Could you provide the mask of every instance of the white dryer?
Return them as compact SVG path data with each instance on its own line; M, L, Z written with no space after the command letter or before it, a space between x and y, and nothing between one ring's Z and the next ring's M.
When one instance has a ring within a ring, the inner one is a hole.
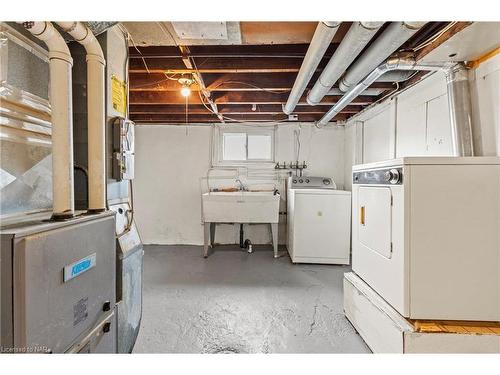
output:
M500 157L408 157L353 167L352 228L352 267L356 273L403 316L411 319L500 321Z
M290 177L288 181L287 200L287 225L288 235L287 247L292 263L349 264L350 256L350 233L351 195L350 191L337 190L336 185L332 178L324 177Z

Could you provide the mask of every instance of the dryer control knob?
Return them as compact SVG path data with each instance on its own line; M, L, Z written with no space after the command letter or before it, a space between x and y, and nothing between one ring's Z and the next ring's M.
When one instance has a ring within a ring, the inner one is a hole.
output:
M392 169L390 170L389 170L384 173L384 177L385 181L390 183L391 184L395 184L399 182L400 178L400 174L398 170L396 169Z

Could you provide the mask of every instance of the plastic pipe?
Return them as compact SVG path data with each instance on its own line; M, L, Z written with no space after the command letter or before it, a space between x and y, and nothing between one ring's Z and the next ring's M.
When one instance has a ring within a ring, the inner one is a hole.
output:
M81 22L56 22L59 26L85 48L86 52L87 70L87 102L88 132L88 193L89 197L88 204L88 212L101 212L106 210L105 140L105 60L102 48L90 29L86 25Z
M50 86L49 90L52 115L52 151L53 213L52 218L57 220L69 218L74 216L74 181L73 158L73 126L72 103L72 78L71 71L73 61L69 50L63 38L50 22L23 22L24 27L32 34L47 45L49 53Z

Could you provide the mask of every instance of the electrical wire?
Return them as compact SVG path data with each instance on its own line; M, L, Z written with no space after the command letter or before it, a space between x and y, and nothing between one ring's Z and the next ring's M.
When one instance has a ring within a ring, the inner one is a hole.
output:
M421 44L411 49L415 52L420 50L431 44L441 37L442 35L454 26L454 25L458 23L455 21L450 23L444 28L439 32L433 36L432 36L425 41L421 43Z
M221 114L214 111L206 105L200 91L198 91L198 93L200 97L201 102L206 109L213 114L217 116L218 115L229 121L231 121L241 123L248 124L248 121L235 119ZM282 120L262 121L260 122L267 125L275 124L278 124L283 122L287 122L288 118L286 118ZM251 126L259 126L255 124Z
M169 36L177 47L179 47L176 40L171 32L160 22L156 22L156 23L163 32L165 35Z
M245 121L232 118L229 117L221 114L214 111L206 105L204 99L208 99L203 97L202 96L200 91L198 91L198 94L200 98L200 100L204 107L210 112L218 117L220 116L224 119L229 120L227 121L232 121L240 123L248 123L248 121ZM261 123L272 124L287 121L288 117L287 119L272 121L264 121ZM192 62L196 72L199 74L199 71L195 61L192 58Z
M150 73L150 71L148 67L145 59L142 53L138 48L135 43L131 35L125 27L120 23L118 25L122 32L125 36L128 44L128 41L131 41L134 48L141 56L140 57L142 60L148 74Z
M275 94L282 94L287 91L275 91L268 89L266 89L250 83L239 81L229 80L227 81L221 82L214 87L213 86L212 90L221 86L222 85L229 83L240 84L259 89L260 90L265 92L269 92Z

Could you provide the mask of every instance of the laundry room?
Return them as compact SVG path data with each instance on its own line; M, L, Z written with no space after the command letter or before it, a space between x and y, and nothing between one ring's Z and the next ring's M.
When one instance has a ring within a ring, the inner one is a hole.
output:
M147 358L161 366L167 360L183 369L182 357L170 354L193 354L188 372L201 372L215 354L231 354L241 362L216 362L207 371L232 372L248 363L248 371L264 371L270 360L283 367L287 357L305 367L318 358L318 371L336 361L349 367L355 357L367 372L379 353L402 354L391 358L418 371L433 360L449 365L450 354L464 354L463 369L496 364L500 359L500 19L437 8L436 14L360 14L348 9L340 15L309 10L271 18L236 10L218 15L204 2L187 14L156 13L140 6L145 15L107 13L94 22L95 17L47 10L1 16L0 25L0 363L17 365L21 354L108 354L94 357L121 367L132 357L136 367ZM494 354L480 364L471 354ZM62 356L79 363L81 356ZM408 356L414 353L440 356Z

